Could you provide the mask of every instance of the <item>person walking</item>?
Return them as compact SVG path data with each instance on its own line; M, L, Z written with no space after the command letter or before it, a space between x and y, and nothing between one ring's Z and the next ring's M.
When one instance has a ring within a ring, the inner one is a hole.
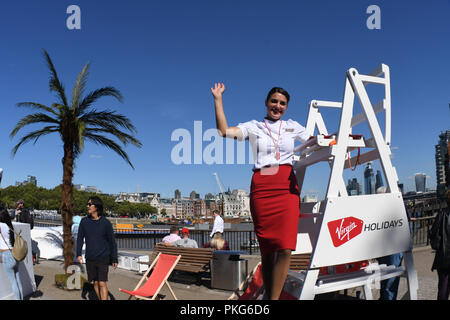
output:
M446 194L447 208L443 210L437 215L434 223L430 231L430 240L432 249L436 250L432 267L432 271L437 270L438 276L438 289L437 300L448 300L450 295L450 216L450 190L447 190Z
M297 233L300 211L300 192L292 166L294 151L294 139L303 142L309 139L306 129L297 122L290 119L285 121L281 120L287 109L290 97L287 91L279 87L272 88L265 99L266 115L262 121L254 120L239 124L235 127L228 126L223 107L223 94L225 90L225 85L217 82L211 90L214 99L216 122L216 126L221 136L238 140L249 139L253 151L255 163L250 191L250 207L255 230L260 247L263 279L265 290L265 298L277 300L281 294L289 268L291 251L296 249Z
M108 290L107 286L109 266L111 263L115 270L118 264L118 254L112 224L103 214L103 204L101 198L94 196L89 198L87 205L88 207L88 215L81 220L78 230L76 252L78 263L83 264L82 249L84 242L86 246L85 256L86 260L86 268L89 282L93 282L95 292L100 300L108 300Z
M211 239L217 231L218 232L223 233L224 229L224 221L222 217L220 215L219 211L215 209L214 211L213 209L214 221L214 222L212 230L210 234Z
M23 292L22 285L19 274L19 264L13 256L11 251L14 245L15 238L14 235L14 228L12 224L10 216L7 210L1 207L0 212L0 263L2 263L6 272L6 274L10 283L16 300L23 300Z

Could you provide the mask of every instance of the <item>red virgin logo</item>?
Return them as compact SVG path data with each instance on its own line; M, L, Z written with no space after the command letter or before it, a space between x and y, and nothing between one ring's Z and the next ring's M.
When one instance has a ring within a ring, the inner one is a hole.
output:
M328 222L328 227L332 240L334 246L338 247L342 245L355 237L361 233L363 229L363 221L354 217L348 217Z

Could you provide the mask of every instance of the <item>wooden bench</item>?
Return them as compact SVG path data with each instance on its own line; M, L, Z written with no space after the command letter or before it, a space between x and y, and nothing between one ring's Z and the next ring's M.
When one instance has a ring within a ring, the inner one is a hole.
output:
M196 273L200 273L208 270L210 265L210 261L212 258L214 249L208 248L192 248L178 247L162 244L164 243L158 243L155 247L151 256L150 257L150 265L159 253L169 254L176 255L181 255L181 258L175 268L175 270Z

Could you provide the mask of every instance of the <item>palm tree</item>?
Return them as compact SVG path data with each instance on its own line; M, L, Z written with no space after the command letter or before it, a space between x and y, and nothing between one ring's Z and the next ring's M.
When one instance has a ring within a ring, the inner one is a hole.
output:
M18 122L10 134L11 139L24 127L31 124L43 123L45 125L42 129L31 132L23 136L11 151L13 157L22 145L31 141L35 144L40 137L52 133L59 133L62 141L64 154L62 160L63 169L62 198L60 207L63 223L63 249L65 269L73 263L73 247L71 229L73 213L72 190L73 171L76 159L82 152L85 140L89 140L99 145L104 146L114 151L121 157L134 169L127 154L118 143L105 135L111 135L116 138L125 146L130 143L140 148L143 144L132 135L138 133L128 118L113 111L98 111L91 106L101 97L110 96L122 101L122 94L113 87L104 87L93 91L83 96L89 72L89 62L85 65L79 74L73 90L71 100L67 99L64 88L58 77L56 70L48 53L44 50L44 56L50 71L49 83L50 91L55 93L57 100L51 107L36 102L22 102L17 104L18 107L29 107L40 112L27 115ZM120 130L126 129L131 135Z

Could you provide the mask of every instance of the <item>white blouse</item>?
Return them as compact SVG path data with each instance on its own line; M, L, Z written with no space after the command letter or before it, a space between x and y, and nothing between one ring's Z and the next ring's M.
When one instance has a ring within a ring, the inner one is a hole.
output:
M249 139L253 152L255 164L253 169L259 169L266 166L271 166L275 165L288 164L292 165L294 152L294 141L298 140L303 143L309 139L306 129L296 121L290 119L286 120L271 121L266 119L262 121L252 120L244 123L240 123L236 126L241 129L244 139ZM277 152L275 144L278 144L279 159L277 159Z
M10 234L8 225L5 224L0 222L0 231L3 238L0 235L0 250L11 249L12 249L10 242ZM6 245L5 243L6 240ZM4 237L4 241L3 239Z

